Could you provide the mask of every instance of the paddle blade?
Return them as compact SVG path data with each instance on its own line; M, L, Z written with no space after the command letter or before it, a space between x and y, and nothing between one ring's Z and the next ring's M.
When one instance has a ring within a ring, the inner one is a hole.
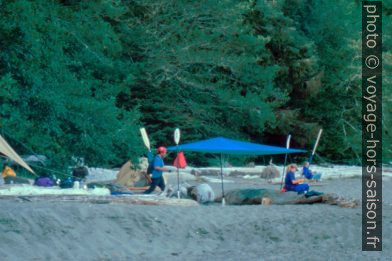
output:
M320 138L323 130L321 129L320 129L317 137L316 142L313 149L312 154L313 155L314 155L316 150L319 143Z
M180 140L180 129L178 128L176 128L174 134L174 140L176 145L178 145Z
M289 133L286 143L286 148L289 149L290 148L290 144L291 136Z
M150 142L146 131L145 128L140 128L140 132L144 143L148 150L150 150Z

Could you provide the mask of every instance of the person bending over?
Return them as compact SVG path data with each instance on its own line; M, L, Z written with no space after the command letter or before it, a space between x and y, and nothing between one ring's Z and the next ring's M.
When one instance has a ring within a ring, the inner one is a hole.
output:
M167 150L165 147L159 147L157 150L157 154L154 159L153 162L153 168L151 182L150 186L145 192L144 190L144 194L149 194L154 191L157 186L161 189L162 193L164 191L165 187L165 183L162 175L164 171L170 172L172 171L164 167L164 163L163 158L166 156Z
M296 179L295 177L295 173L298 169L297 165L295 164L290 164L287 169L287 171L285 179L285 187L286 191L294 191L298 193L299 194L306 194L309 190L309 185L304 183L304 179Z

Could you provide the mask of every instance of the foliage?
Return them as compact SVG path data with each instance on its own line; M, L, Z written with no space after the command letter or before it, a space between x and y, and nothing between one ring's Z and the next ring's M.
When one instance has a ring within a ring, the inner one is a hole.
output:
M15 0L0 2L0 119L3 133L21 153L32 153L26 148L49 157L55 166L61 167L68 164L72 156L84 157L88 165L104 166L117 165L129 158L133 160L142 155L144 150L138 129L141 125L146 127L154 146L173 144L173 130L178 126L182 131L182 143L215 136L223 136L283 146L288 133L292 134L294 146L310 149L319 128L325 129L318 153L332 160L359 163L361 150L361 56L360 1L353 0L348 2L303 0L250 0L156 1L151 0L81 1L76 0L44 1ZM390 78L387 73L391 66L391 37L384 35L384 129L384 160L392 160L391 141ZM391 5L384 1L384 33L391 23ZM207 162L205 158L192 153L190 161L200 164Z
M52 1L32 1L19 0L12 2L2 2L0 26L1 36L1 44L5 49L0 55L0 70L2 90L0 98L2 100L1 121L3 129L10 137L25 143L26 147L39 154L43 154L52 159L54 165L61 166L69 162L72 156L84 157L88 164L105 165L117 163L131 157L136 158L141 152L141 140L132 137L138 136L139 113L137 109L126 111L115 107L117 88L128 75L126 68L129 60L121 58L124 51L116 35L109 24L102 19L94 19L103 16L108 12L104 4L96 6L80 3L77 11ZM20 145L14 143L19 152L32 153Z

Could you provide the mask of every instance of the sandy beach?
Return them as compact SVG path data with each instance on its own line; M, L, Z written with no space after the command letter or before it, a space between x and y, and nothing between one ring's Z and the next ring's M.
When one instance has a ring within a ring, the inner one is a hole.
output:
M131 205L122 203L96 204L84 202L32 202L1 199L2 207L0 211L0 252L1 260L288 260L392 260L391 237L392 193L388 189L392 184L392 179L386 177L383 181L383 252L361 252L361 207L350 209L335 206L319 204L310 205L230 206L221 207L220 204L202 205L196 207ZM350 178L330 179L323 181L322 185L312 186L316 191L333 192L350 199L361 199L361 178ZM279 189L279 185L270 185L263 179L245 179L241 177L226 177L225 190L256 187ZM211 183L216 195L220 196L220 183Z

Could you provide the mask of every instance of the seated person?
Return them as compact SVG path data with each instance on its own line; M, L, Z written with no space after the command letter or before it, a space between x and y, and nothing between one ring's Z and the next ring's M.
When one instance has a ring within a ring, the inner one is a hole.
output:
M295 179L295 173L298 169L297 165L295 164L290 164L287 169L287 171L285 179L285 185L284 187L286 191L294 191L298 193L299 194L306 194L309 190L309 185L307 184L303 184L304 180L305 179Z
M17 177L15 171L6 163L4 163L2 172L2 176L5 184L30 184L30 183L27 179L19 177Z
M321 177L321 173L313 173L309 168L309 164L310 166L309 162L305 162L303 168L303 170L302 175L306 177L304 178L311 180L320 181Z
M4 182L4 184L30 184L29 180L25 178L19 177L18 177L13 169L5 162L3 165L2 175Z
M16 174L14 170L10 167L9 167L7 163L4 163L3 165L2 176L3 178L10 177L16 177Z

